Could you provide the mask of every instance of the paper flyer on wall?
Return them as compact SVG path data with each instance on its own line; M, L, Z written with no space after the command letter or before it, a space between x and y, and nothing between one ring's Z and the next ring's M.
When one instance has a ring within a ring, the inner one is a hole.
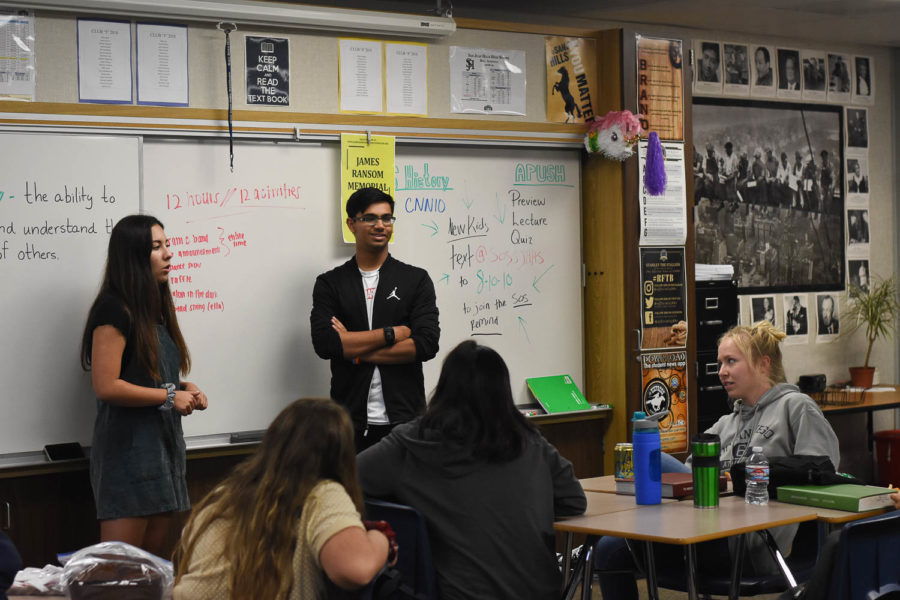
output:
M137 23L136 28L137 52L137 103L144 105L189 106L188 55L188 26Z
M638 81L638 108L643 128L648 131L655 131L662 140L683 140L683 93L682 40L664 39L636 36Z
M0 99L34 101L35 89L34 16L32 11L20 11L16 14L0 15Z
M340 112L371 114L383 112L383 56L382 43L378 41L350 38L340 38L339 43L339 100Z
M593 39L556 36L547 36L545 40L545 56L547 68L547 100L546 121L551 122L580 123L592 121L595 117L592 102L592 93L597 94L596 43Z
M428 111L427 103L428 78L427 80L428 44L408 42L385 42L385 79L386 113L402 115L427 116Z
M104 103L132 103L132 59L131 23L126 21L110 21L83 19L78 19L77 34L79 102Z
M346 223L345 204L350 195L359 189L367 187L374 187L394 196L395 146L395 138L391 136L368 136L364 134L355 134L341 133L341 190L338 209L342 226L343 241L347 243L355 243L355 238Z
M668 415L659 421L662 450L671 453L684 452L688 450L688 401L686 371L687 355L685 351L659 353L641 354L642 378L642 404L644 412L651 416L668 411Z
M687 347L687 337L684 247L670 247L668 248L640 248L642 333L641 340L641 349Z
M648 193L643 183L648 141L642 139L639 144L640 208L640 245L685 245L687 237L687 210L685 184L684 146L683 142L661 142L662 147L667 181L664 193L659 196L653 196Z
M525 52L520 50L500 50L451 46L449 51L450 75L451 113L464 113L526 115L525 99L526 80L525 61Z

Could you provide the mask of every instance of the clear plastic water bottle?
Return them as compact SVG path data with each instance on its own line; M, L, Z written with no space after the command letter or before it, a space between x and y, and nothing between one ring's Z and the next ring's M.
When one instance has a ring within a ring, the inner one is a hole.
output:
M761 447L757 446L752 448L752 454L745 466L746 477L745 475L746 489L745 500L747 504L762 505L766 505L769 500L768 488L770 467Z

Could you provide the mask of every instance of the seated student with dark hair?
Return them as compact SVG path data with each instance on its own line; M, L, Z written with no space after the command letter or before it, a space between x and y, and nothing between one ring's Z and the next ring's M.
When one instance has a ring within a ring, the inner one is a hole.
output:
M15 547L10 539L0 530L0 600L6 600L7 597L6 592L12 585L14 581L16 573L22 568L22 561Z
M556 558L553 522L556 517L580 514L586 509L586 497L569 461L561 457L514 406L507 366L496 350L465 340L447 355L435 390L424 417L396 427L387 437L358 456L358 464L363 493L417 507L427 523L437 575L439 596L443 599L555 598L561 590L561 577Z

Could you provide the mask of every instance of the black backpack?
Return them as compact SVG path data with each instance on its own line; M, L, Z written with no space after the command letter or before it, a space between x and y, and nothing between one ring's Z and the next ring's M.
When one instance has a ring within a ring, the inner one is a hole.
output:
M770 498L776 498L778 487L784 485L812 485L855 484L864 485L864 482L854 477L837 473L829 457L825 456L805 455L768 457L770 468L768 491ZM745 472L745 463L734 463L730 470L734 494L744 496L746 491Z

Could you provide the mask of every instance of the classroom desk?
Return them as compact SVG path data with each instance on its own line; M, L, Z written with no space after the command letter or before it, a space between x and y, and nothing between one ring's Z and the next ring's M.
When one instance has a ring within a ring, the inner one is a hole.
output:
M644 507L646 506L636 504L634 496L626 495L620 495L589 491L585 490L585 495L587 499L587 508L584 514L573 517L564 517L558 522L563 522L572 519L579 519L588 516L594 516L607 514L624 511L629 511ZM679 501L672 499L662 499L663 504L673 503Z
M562 522L567 520L634 510L642 507L635 503L633 496L586 491L587 507L583 515L562 518L557 522ZM574 532L568 531L566 535L564 558L563 573L569 573L571 566ZM572 585L577 585L578 574L571 577ZM663 499L663 503L671 503L678 501L671 499Z
M846 392L849 396L847 403L833 404L821 404L822 394L813 395L826 417L838 415L865 412L867 420L867 439L869 452L873 450L874 435L873 426L873 412L879 410L893 409L900 408L900 392L895 385L890 386L878 386L863 392ZM874 391L886 387L892 387L895 389L888 391Z
M697 543L817 519L816 508L773 502L765 506L747 505L742 497L722 497L718 509L696 509L691 502L670 502L657 505L637 507L633 510L618 511L611 513L587 515L557 521L554 525L555 530L570 533L583 533L588 535L588 544L592 544L600 536L607 535L645 541L647 548L647 583L652 598L658 597L655 567L652 550L652 542L659 542L685 546L688 569L688 595L693 600L698 599L697 586L696 557L692 546ZM566 592L568 598L577 584L576 577L581 576L583 598L590 598L591 566L582 564L576 567ZM733 586L730 598L737 598L737 584L742 556L735 557L732 575ZM579 562L585 562L588 552L582 552Z

